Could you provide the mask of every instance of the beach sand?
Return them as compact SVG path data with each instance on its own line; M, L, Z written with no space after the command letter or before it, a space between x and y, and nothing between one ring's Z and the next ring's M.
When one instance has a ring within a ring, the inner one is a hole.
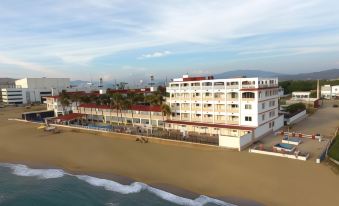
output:
M59 134L48 133L37 129L37 124L8 121L7 118L19 118L21 113L28 110L24 108L6 108L0 110L0 162L19 163L44 167L62 168L73 173L92 174L104 174L108 176L128 177L134 180L163 188L178 188L182 191L190 191L194 194L204 194L212 197L254 200L265 205L317 205L335 206L339 203L339 175L326 164L316 164L312 161L300 161L248 153L247 151L240 152L212 147L195 146L186 144L176 145L169 143L156 143L151 140L147 145L136 142L134 137L127 137L120 134L92 134L85 132L76 132L69 130L64 130ZM30 110L37 110L40 108L33 108Z

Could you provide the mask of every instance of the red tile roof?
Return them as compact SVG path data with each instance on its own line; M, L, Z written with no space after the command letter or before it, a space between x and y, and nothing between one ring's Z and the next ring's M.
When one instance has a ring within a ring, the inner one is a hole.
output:
M58 119L62 121L66 121L75 120L77 118L84 116L84 114L76 113L72 113L70 114L64 115L54 118L57 119Z
M178 124L187 125L191 125L204 127L208 127L225 128L233 129L248 130L252 130L256 129L254 127L242 126L236 125L218 124L213 124L197 122L191 122L181 121L167 120L164 122L169 123Z
M139 105L133 105L132 107L131 105L131 110L140 111L148 111L157 112L161 112L161 107L159 106L155 106Z

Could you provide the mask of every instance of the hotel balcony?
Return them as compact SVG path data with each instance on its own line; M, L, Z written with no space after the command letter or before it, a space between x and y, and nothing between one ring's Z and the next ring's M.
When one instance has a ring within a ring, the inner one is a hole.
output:
M205 107L204 106L203 111L213 111L213 107Z
M227 119L226 124L239 124L239 121L232 120L234 121L230 120L228 120Z
M196 101L201 101L202 98L200 97L192 97L191 100Z
M180 119L181 121L180 116L177 116L173 117L172 115L171 120L180 121Z
M201 90L201 86L191 86L190 89L193 90Z
M202 121L208 123L213 123L213 118L211 117L209 118L203 118Z
M272 87L278 87L278 84L259 84L259 88L263 88Z
M209 101L215 100L216 99L212 96L204 96L202 100Z
M228 85L227 84L226 89L239 89L239 85Z
M190 117L188 116L189 117L184 117L182 116L181 120L184 121L190 121Z
M191 121L200 122L202 121L201 117L192 117Z
M226 101L239 101L239 98L227 98Z
M256 88L256 85L251 85L253 84L249 85L242 85L242 88L248 89L249 88Z
M190 110L195 111L201 111L203 109L200 107L192 107L192 109Z
M225 112L225 108L215 108L215 110L213 111L218 112Z
M226 120L224 119L215 119L215 121L214 122L218 124L225 124L226 122Z
M239 113L239 108L227 108L226 112L229 113Z
M202 89L205 90L212 90L213 88L213 86L202 86Z
M242 101L255 101L255 98L242 98Z
M181 107L181 111L182 110L190 111L192 109L189 107Z
M214 85L214 90L225 90L225 86L223 85L216 85L215 87Z

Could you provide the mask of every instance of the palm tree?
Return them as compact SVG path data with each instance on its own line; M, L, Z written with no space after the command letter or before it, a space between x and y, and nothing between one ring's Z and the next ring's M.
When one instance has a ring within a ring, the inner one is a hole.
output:
M63 114L67 113L65 111L65 107L68 107L70 104L70 98L66 91L64 90L63 89L59 96L60 99L59 100L62 106L63 110Z
M169 105L165 104L162 104L161 107L162 116L163 120L163 128L165 131L165 123L164 116L168 117L171 113L171 109Z
M112 104L116 110L117 114L117 116L116 114L118 120L117 121L119 124L119 115L118 113L120 108L121 111L122 102L122 98L123 98L121 94L117 93L114 93L112 94L111 95Z

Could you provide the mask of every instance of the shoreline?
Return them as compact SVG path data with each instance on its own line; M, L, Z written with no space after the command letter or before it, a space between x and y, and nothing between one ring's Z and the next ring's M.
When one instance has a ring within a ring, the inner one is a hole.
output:
M25 163L21 162L0 162L0 168L1 167L6 167L1 164L23 165L26 166L30 169L50 169L63 170L65 173L65 175L86 175L92 177L113 181L123 185L129 185L133 183L138 182L132 178L125 176L117 175L110 173L94 172L78 171L70 170L66 168L57 168L50 165L48 166L35 163L31 164L26 162ZM159 183L149 184L141 182L150 186L157 189L173 194L180 197L187 198L193 200L205 194L200 194L181 188L171 185L167 183ZM226 202L227 203L233 204L236 206L264 206L264 205L254 201L238 197L225 196L219 197L208 196L208 197ZM17 174L12 174L15 175ZM16 175L19 176L21 175Z
M325 205L334 206L339 202L339 198L336 194L339 188L339 176L335 173L325 164L316 164L312 162L303 162L253 154L246 151L241 152L211 147L204 147L195 145L179 144L151 141L147 144L141 144L135 141L135 138L116 134L103 134L67 130L63 130L58 134L53 134L36 129L38 125L7 120L11 118L18 118L22 112L29 111L24 108L6 108L0 111L0 162L6 162L21 163L38 167L62 168L73 173L83 173L106 178L122 177L121 181L133 181L142 182L148 185L163 188L178 194L183 194L187 191L193 191L185 195L202 194L232 203L232 198L257 202L266 205L282 206L287 205L305 205L312 206Z

